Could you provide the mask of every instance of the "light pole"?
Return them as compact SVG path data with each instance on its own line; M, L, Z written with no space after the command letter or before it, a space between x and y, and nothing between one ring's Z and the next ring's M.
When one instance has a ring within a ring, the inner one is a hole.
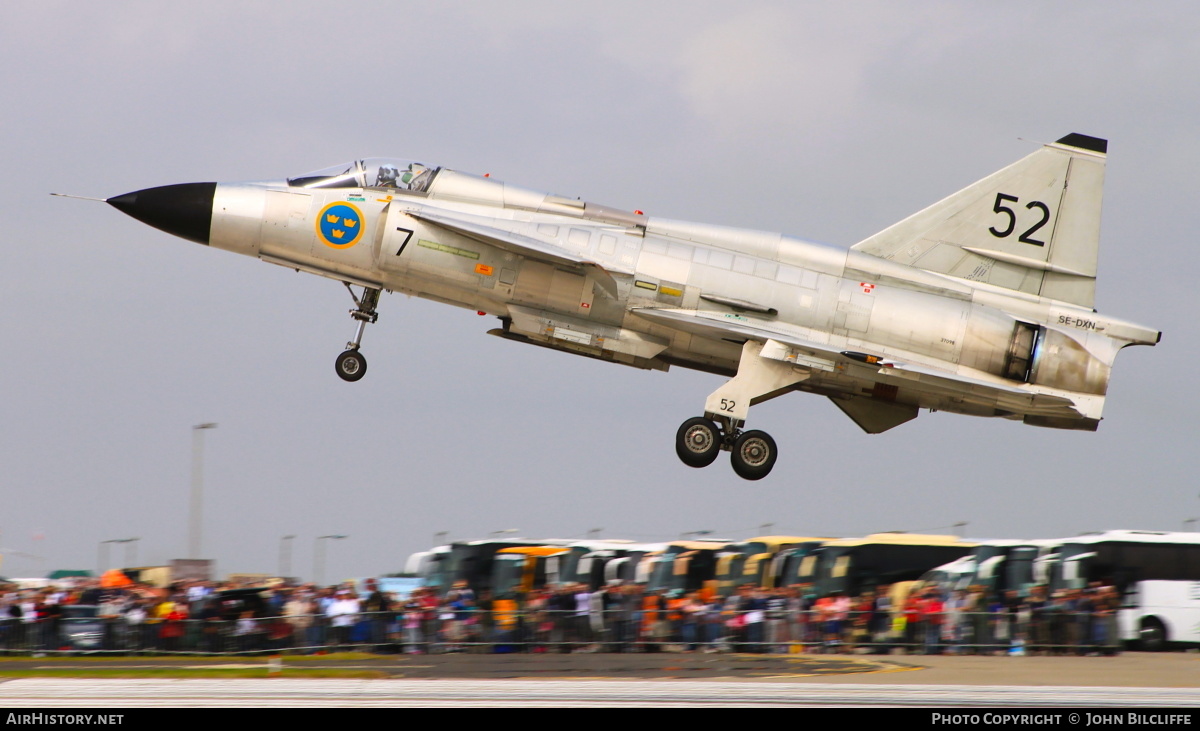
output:
M1190 531L1190 526L1194 526L1200 519L1193 517L1183 521L1183 531L1186 532Z
M202 468L203 456L203 431L218 427L216 423L203 423L193 426L193 452L192 477L189 518L188 550L190 558L198 560L201 556L202 510L203 480Z
M593 534L595 534L595 538L599 538L604 529L602 528L595 528L587 530L587 537L590 541L593 537Z
M433 539L433 545L434 547L442 545L442 539L448 536L448 531L439 531L434 534Z
M101 541L98 543L97 566L97 577L101 576L105 570L107 563L107 545L111 541Z
M138 539L134 538L128 538L126 539L110 539L99 542L98 557L98 575L103 573L106 569L108 564L108 544L121 543L127 544Z
M291 570L292 540L297 536L294 535L286 535L281 537L279 564L279 574L280 578L285 578L289 577Z
M37 568L32 571L36 575L44 574L44 568L43 563L46 557L19 551L0 549L0 552L6 557L18 557L28 559L36 563Z
M335 535L334 534L316 537L314 544L314 582L319 588L323 583L323 579L325 559L325 546L324 541L327 539L333 539L338 540L347 538L347 535Z
M518 533L520 529L505 529L503 530L494 531L490 534L493 538L498 537L505 534L509 534Z
M132 567L130 551L132 544L140 539L136 538L127 538L125 539L116 539L110 542L114 543L125 544L125 560L126 566L122 568L128 568Z

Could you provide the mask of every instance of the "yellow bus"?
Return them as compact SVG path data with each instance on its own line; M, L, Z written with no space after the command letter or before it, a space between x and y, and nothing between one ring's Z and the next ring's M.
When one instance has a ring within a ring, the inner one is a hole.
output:
M502 548L496 552L492 565L491 589L495 599L511 599L520 594L526 594L535 589L539 589L558 583L563 569L563 560L572 551L568 546L535 545Z
M768 589L780 586L780 561L776 560L786 552L795 549L814 549L833 539L826 537L778 536L760 536L729 545L718 554L715 575L717 593L723 597L731 595L739 585L749 584Z
M977 544L952 535L911 534L899 532L873 534L858 538L846 538L828 541L814 550L803 564L797 578L799 583L812 583L818 596L826 596L838 590L852 596L877 586L918 579L926 572L970 553Z
M647 591L677 591L685 593L701 590L708 596L716 591L716 577L717 555L732 543L727 540L678 541L670 543L663 551L647 554L643 560L644 569L640 567L638 572L645 580Z

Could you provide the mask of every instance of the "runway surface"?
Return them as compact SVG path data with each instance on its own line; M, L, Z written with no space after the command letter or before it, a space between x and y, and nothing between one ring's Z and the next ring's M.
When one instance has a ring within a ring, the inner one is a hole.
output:
M25 678L0 683L0 708L262 707L544 707L851 706L988 707L1026 708L1047 707L1111 708L1195 708L1200 702L1196 688L1134 688L1049 686L900 685L654 680L342 680L294 679L166 680Z
M1200 653L1182 653L1126 653L1117 657L866 656L824 655L571 654L356 656L283 656L284 678L268 678L268 657L202 658L191 656L4 658L0 667L14 678L0 683L0 708L262 707L513 707L898 706L940 708L1000 707L1005 708L1200 708ZM255 671L262 677L146 678L145 673ZM315 672L317 677L287 677L288 672ZM103 677L69 677L92 672Z

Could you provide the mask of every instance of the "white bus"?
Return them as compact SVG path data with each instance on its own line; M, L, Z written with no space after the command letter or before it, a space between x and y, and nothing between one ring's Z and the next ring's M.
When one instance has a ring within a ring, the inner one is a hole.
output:
M1121 640L1137 643L1144 650L1163 650L1171 643L1200 643L1200 533L1114 530L1087 534L1063 540L1051 578L1051 589L1081 589L1096 581L1115 586L1123 600L1117 616Z
M1065 539L1031 540L1008 539L1000 540L987 539L979 542L968 555L931 570L921 577L921 582L938 585L943 591L964 590L973 585L980 586L988 597L1002 597L1009 591L1015 591L1021 596L1027 596L1034 585L1048 584L1052 567L1059 558L1058 549Z
M1166 649L1169 644L1200 644L1200 581L1147 580L1135 583L1122 598L1122 606L1118 614L1118 629L1122 639L1136 642L1141 649L1153 651Z

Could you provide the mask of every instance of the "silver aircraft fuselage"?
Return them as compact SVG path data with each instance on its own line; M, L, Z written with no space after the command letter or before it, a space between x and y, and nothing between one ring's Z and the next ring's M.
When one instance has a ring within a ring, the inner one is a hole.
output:
M691 467L709 463L717 448L734 450L735 469L750 480L765 476L737 462L774 464L774 442L740 448L737 443L750 406L794 389L828 396L867 432L878 433L915 417L919 408L1016 419L1040 426L1093 430L1099 422L1115 354L1125 345L1157 343L1159 332L1095 313L1091 306L1104 153L1103 141L1074 134L846 251L779 234L670 220L556 196L453 170L388 159L368 159L284 181L166 186L110 198L110 204L151 225L195 241L363 288L347 373L339 359L339 376L356 381L366 366L357 350L381 291L401 292L497 316L503 325L491 334L643 368L666 370L673 364L733 377L707 399L698 432L681 427L677 451ZM1072 174L1080 190L1073 201L1064 194ZM1043 182L1053 171L1062 181Z

